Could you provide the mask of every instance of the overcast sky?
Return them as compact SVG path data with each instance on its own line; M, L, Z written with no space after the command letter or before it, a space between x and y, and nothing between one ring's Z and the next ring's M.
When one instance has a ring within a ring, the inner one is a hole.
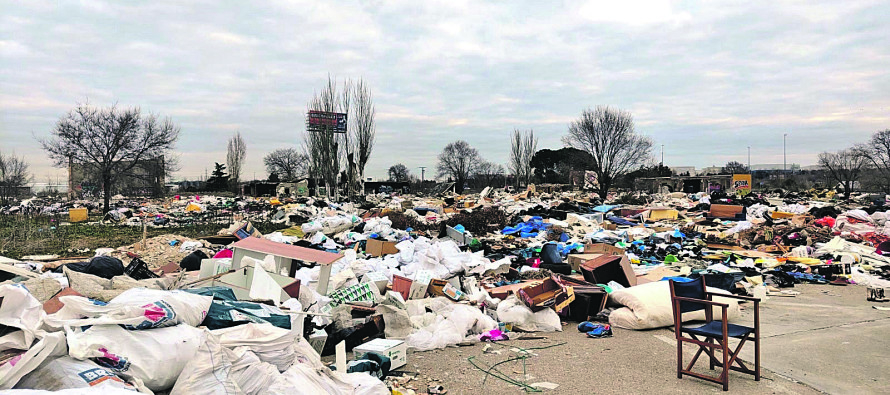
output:
M493 2L441 1L292 1L256 2L180 1L174 2L0 1L0 150L26 156L39 182L65 173L52 167L33 136L47 136L56 121L77 103L134 106L170 118L183 129L177 147L183 167L173 178L197 179L216 161L224 163L226 139L239 130L249 146L243 178L265 177L261 157L272 149L300 144L307 102L328 76L364 78L372 89L377 111L377 140L366 174L381 178L391 164L402 162L419 175L418 166L435 167L436 156L449 141L465 139L492 162L507 164L510 130L535 129L541 148L560 148L568 123L589 106L610 105L633 113L637 131L653 138L657 158L663 143L666 165L703 167L735 160L747 163L747 147L751 145L752 163L782 163L782 133L788 133L788 163L814 164L818 153L865 141L874 131L890 128L890 1L680 1L642 0Z

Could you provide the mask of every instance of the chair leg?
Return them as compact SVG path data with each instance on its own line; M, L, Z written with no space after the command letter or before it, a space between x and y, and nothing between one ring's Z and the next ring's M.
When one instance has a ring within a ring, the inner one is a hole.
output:
M715 368L714 360L712 356L710 359L709 357L709 368L710 370L714 370ZM713 344L714 342L714 341L712 337L708 337L706 341L707 342Z
M722 381L723 379L723 391L729 391L728 384L730 367L729 362L729 338L724 338L722 342L723 362Z
M678 338L677 343L677 377L678 379L682 379L683 357L682 346L683 342Z
M760 362L761 357L760 350L760 338L759 333L755 339L755 381L760 381L760 366L761 360Z

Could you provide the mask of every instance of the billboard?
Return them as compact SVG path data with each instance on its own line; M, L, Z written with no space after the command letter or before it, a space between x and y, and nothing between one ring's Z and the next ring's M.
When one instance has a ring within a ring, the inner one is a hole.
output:
M320 132L328 131L338 133L346 133L347 129L347 114L341 113L310 110L307 115L307 131Z
M750 174L733 174L733 187L737 195L746 195L751 192L752 184L752 178Z

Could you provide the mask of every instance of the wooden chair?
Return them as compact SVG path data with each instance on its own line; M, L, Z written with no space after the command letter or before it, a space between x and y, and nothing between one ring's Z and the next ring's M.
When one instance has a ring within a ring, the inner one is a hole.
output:
M760 381L760 356L759 299L750 297L707 292L704 277L688 282L677 282L670 280L671 297L674 317L675 334L677 341L677 376L680 380L684 374L723 385L723 390L728 392L728 370L732 370L754 375L756 381ZM754 305L754 327L748 327L727 323L728 304L715 302L711 299L715 296L751 301ZM722 368L721 376L710 376L693 372L692 369L702 352L709 356L709 366L712 371L716 365ZM695 327L682 327L682 314L705 309L706 324ZM747 340L753 340L755 349L754 369L749 369L738 357L738 353ZM686 367L683 366L683 343L692 343L698 345L699 349ZM722 308L721 319L714 321L713 316L714 306ZM729 338L739 339L740 343L734 350L730 349ZM715 355L718 350L723 353L721 359Z

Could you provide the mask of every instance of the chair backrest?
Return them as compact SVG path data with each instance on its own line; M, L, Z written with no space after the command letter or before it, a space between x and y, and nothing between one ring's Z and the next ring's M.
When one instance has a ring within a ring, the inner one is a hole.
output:
M706 295L705 285L705 281L703 277L687 282L678 282L670 279L671 294L672 296L672 305L674 297L681 297L697 299L705 299ZM698 303L682 301L679 304L681 314L688 312L702 310L706 308L706 305L702 303Z

